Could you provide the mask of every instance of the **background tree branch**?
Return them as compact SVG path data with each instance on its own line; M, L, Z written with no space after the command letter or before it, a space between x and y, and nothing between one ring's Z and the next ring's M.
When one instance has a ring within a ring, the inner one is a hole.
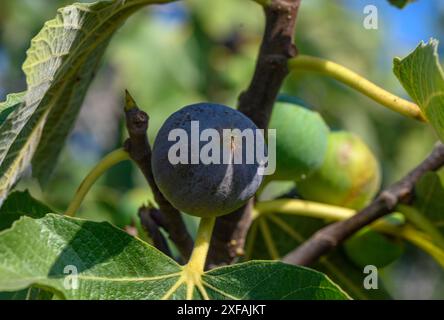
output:
M318 231L307 241L284 257L283 261L291 264L307 266L312 264L317 261L320 257L330 252L349 237L362 228L370 224L379 218L392 212L399 203L407 204L411 201L413 194L415 185L426 172L439 170L444 164L444 145L439 143L425 160L402 179L384 191L368 206L349 219L332 224Z
M263 2L266 21L264 34L252 80L247 90L240 95L238 109L252 120L259 128L266 129L268 125L275 100L280 90L282 84L289 72L287 65L288 60L298 53L293 43L296 18L300 4L300 0L271 0ZM217 219L211 244L212 248L209 255L207 263L210 267L218 265L231 264L244 253L245 239L251 223L251 210L255 199L251 199L249 203L235 212Z
M187 261L191 254L193 247L193 241L187 230L181 215L179 211L172 206L159 190L155 182L151 168L151 148L148 141L147 133L149 118L147 114L138 108L138 107L127 91L125 112L126 116L126 124L129 135L129 139L125 142L125 147L132 159L139 167L149 184L153 193L155 200L159 207L160 211L164 217L164 228L168 233L171 240L175 243L181 254L183 259Z

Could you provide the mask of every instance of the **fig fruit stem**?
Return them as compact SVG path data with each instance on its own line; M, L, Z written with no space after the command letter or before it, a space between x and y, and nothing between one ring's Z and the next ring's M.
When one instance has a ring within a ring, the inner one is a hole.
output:
M251 218L256 219L260 216L277 212L285 214L293 214L303 216L319 218L329 220L334 220L334 221L347 219L355 213L355 210L347 208L304 200L288 199L281 199L277 200L265 201L256 203L255 209Z
M194 288L197 288L205 301L210 299L202 281L202 277L205 271L205 264L210 246L211 237L213 233L214 226L216 222L216 217L209 217L207 218L201 218L193 250L189 261L183 268L179 279L162 298L162 300L169 299L174 292L184 283L186 286L186 300L193 300Z
M305 55L298 55L298 56L289 60L288 64L290 70L295 71L303 70L317 72L335 79L343 83L360 92L373 100L390 109L403 115L423 122L427 122L426 118L419 107L419 106L414 103L401 98L383 89L360 75L341 65L331 61L316 57Z
M212 235L216 219L215 217L201 218L195 242L194 248L189 261L185 267L189 270L192 270L196 274L203 274L205 268L205 264L209 249Z
M348 219L354 215L356 211L352 209L325 204L302 200L286 199L275 200L260 202L257 203L253 212L253 221L268 214L277 213L302 216L323 219L331 221L340 221ZM428 236L409 225L394 225L384 220L380 219L369 226L374 230L394 237L403 238L429 254L432 257L444 268L444 251L432 242Z
M195 287L198 290L204 300L210 300L209 296L206 290L202 279L205 269L205 265L210 245L211 238L215 224L216 217L208 217L204 218L201 218L194 246L190 259L187 264L183 267L178 280L162 298L162 300L166 300L170 298L175 291L185 283L186 289L186 300L192 300L193 298Z
M82 182L77 191L74 197L64 215L71 216L75 216L84 199L92 187L99 178L109 169L115 165L121 162L126 160L130 160L129 153L123 149L118 149L105 156L90 172Z

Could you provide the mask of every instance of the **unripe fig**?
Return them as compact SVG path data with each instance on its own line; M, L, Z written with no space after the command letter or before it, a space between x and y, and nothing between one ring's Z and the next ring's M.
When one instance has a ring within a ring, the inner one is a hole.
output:
M364 207L374 197L380 186L380 170L379 165L374 155L363 141L357 136L348 132L342 131L340 132L333 132L329 135L327 152L325 160L320 169L306 179L297 182L297 189L305 199L352 208L358 210Z
M362 268L368 265L373 265L379 268L385 267L399 258L400 258L404 251L403 243L400 240L388 238L388 237L372 230L367 229L363 229L349 239L344 244L344 249L347 256L357 267Z
M222 105L209 103L201 103L187 106L170 116L162 126L157 136L153 147L152 158L152 168L155 181L163 195L179 210L189 214L201 217L211 217L227 214L239 208L253 196L262 182L262 177L257 170L260 168L256 153L246 149L253 143L253 151L260 141L264 149L262 154L266 155L266 149L263 135L251 120L238 111ZM252 134L243 137L242 133L247 131Z
M275 104L272 115L269 127L271 129L276 129L276 171L270 178L270 180L288 180L297 181L309 175L321 166L323 162L327 148L327 144L329 129L320 115L316 112L307 109L301 106L293 104L280 102Z

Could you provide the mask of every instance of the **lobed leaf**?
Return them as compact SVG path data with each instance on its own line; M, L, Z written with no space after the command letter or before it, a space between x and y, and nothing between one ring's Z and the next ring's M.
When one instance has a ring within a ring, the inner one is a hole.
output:
M94 3L78 3L59 9L56 18L45 23L44 27L32 41L31 46L27 53L27 58L23 66L28 86L24 102L17 105L15 109L0 126L0 204L5 199L8 192L32 160L33 174L41 182L45 182L52 170L60 152L78 114L88 88L94 76L106 48L113 35L131 14L146 5L151 4L170 2L175 0L118 0L108 1L102 0Z
M179 282L183 268L174 261L149 245L106 223L99 223L50 214L40 219L24 217L14 224L13 228L0 233L0 291L17 291L33 286L42 287L53 292L59 297L69 299L182 299L186 297L187 286ZM193 298L228 299L348 299L347 295L324 275L319 272L306 268L288 265L278 262L254 261L248 263L215 269L204 274L201 278L203 290L193 289ZM68 277L67 266L77 268L78 288Z
M440 139L444 142L444 74L439 62L438 51L438 40L432 39L426 44L422 42L413 52L403 59L397 58L394 59L394 72L405 89L412 98L418 105L437 133Z
M10 194L0 209L0 231L10 228L14 222L18 220L23 216L29 216L35 218L40 218L53 211L53 210L41 202L33 198L28 191L17 192ZM50 298L53 294L49 294L42 289L30 287L19 291L9 292L0 292L0 300L37 300Z

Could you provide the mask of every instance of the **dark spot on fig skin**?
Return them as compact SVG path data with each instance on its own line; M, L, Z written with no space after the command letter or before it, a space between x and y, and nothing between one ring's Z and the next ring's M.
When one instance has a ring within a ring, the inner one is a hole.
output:
M169 131L178 127L187 131L190 138L191 121L199 121L200 132L208 128L213 128L219 131L221 139L224 128L229 129L236 128L242 130L248 128L257 129L253 122L238 111L222 105L207 103L203 103L185 107L169 117L160 130L153 145L152 168L157 185L166 198L178 209L186 213L202 217L217 216L229 213L237 209L247 202L252 197L259 187L263 178L257 175L258 165L254 164L229 165L225 164L187 164L170 165L167 154L169 149L176 142L168 140Z

